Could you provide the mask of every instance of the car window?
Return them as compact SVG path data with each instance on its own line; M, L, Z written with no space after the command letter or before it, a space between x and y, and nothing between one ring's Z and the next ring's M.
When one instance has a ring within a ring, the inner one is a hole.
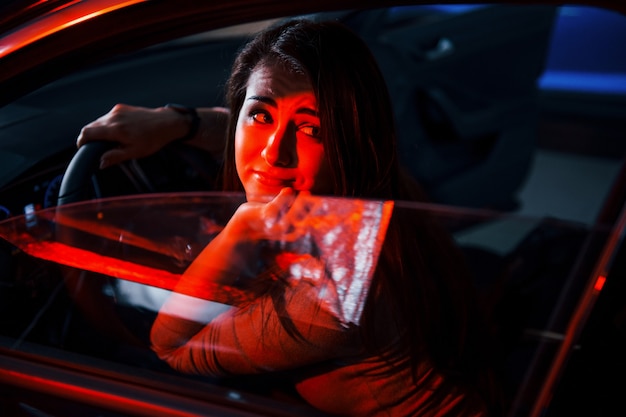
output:
M539 84L545 89L571 89L600 93L624 95L624 77L626 73L626 60L619 50L616 41L626 38L624 31L624 16L604 10L590 7L572 6L562 7L555 24L551 41L551 49L548 58L546 70ZM594 29L581 31L580 28ZM576 49L576 54L571 50Z
M16 273L3 279L2 328L3 348L38 356L49 349L69 367L79 366L95 375L108 375L114 368L118 379L131 375L134 383L151 386L155 377L162 387L190 398L199 389L238 409L250 402L254 411L263 400L282 408L280 399L265 388L276 385L260 377L251 379L196 377L171 370L156 357L150 347L150 332L156 316L171 296L180 275L206 244L219 232L231 214L243 200L243 196L195 192L108 199L43 210L0 223L4 247L15 255L9 260ZM600 226L591 227L568 221L505 215L477 210L454 210L421 204L322 199L321 211L309 218L316 227L296 226L296 232L313 239L324 238L322 223L341 229L340 250L334 245L320 246L327 260L325 270L333 277L335 289L345 288L344 297L321 282L312 284L318 297L323 295L326 311L347 325L360 321L359 302L369 289L370 271L359 277L339 278L347 262L375 257L386 227L385 217L392 213L415 216L429 215L452 231L468 260L483 307L496 316L495 325L502 327L508 344L501 346L506 368L502 381L510 395L537 396L538 386L525 380L546 378L561 336L565 331L579 295L592 274L595 260L602 254L601 243L610 231ZM206 298L227 305L235 305L254 295L254 286L218 286L207 293L184 293L188 306ZM373 214L360 219L356 228L349 217L337 216L337 212L368 212ZM292 409L297 415L315 412L303 404ZM369 241L362 242L366 228L371 228ZM311 270L311 263L305 259L301 265ZM539 262L538 252L547 260Z
M325 204L318 215L340 230L343 244L368 234L362 246L327 246L327 258L342 253L337 262L366 262L361 278L339 286L360 291L350 299L323 287L329 313L346 325L357 324L386 228L386 218L396 212L418 216L427 213L443 224L468 261L481 303L491 316L502 339L502 383L512 415L526 415L540 401L568 356L614 266L624 225L619 222L623 175L626 60L620 48L626 38L626 17L600 8L569 6L502 6L482 5L413 6L312 14L309 18L340 20L367 41L389 85L400 143L400 158L409 173L423 185L431 199L426 203L320 199ZM292 397L292 391L277 392L270 389L277 382L262 378L212 378L176 372L156 356L149 343L149 333L157 314L183 272L220 230L243 200L243 195L225 195L209 188L220 163L187 148L168 151L93 175L98 199L56 208L60 182L75 149L79 129L120 102L151 107L177 102L197 107L224 105L223 88L235 54L252 33L279 20L272 19L173 40L115 58L52 83L0 109L0 199L3 274L0 284L0 351L28 361L60 364L63 369L154 391L173 395L180 401L263 415L320 415L318 411ZM238 297L254 296L253 288L222 288L220 303L230 305ZM364 214L356 225L335 212ZM327 272L339 277L341 264ZM36 404L45 412L45 400Z

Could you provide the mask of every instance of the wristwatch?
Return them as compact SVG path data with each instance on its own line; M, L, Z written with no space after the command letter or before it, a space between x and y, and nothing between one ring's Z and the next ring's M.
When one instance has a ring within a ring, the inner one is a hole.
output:
M166 108L170 108L181 114L188 116L190 121L189 128L188 132L182 137L176 139L172 142L184 142L188 140L193 138L196 134L199 128L200 124L200 118L195 108L179 104L169 103L164 106Z

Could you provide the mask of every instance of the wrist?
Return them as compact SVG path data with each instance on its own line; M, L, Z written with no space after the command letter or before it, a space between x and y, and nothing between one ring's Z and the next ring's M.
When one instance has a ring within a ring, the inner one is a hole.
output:
M180 114L186 117L188 121L188 128L187 133L182 136L175 139L171 142L185 142L190 140L194 138L198 132L200 125L201 120L196 109L194 107L190 107L178 104L169 103L163 106L168 109L171 109Z

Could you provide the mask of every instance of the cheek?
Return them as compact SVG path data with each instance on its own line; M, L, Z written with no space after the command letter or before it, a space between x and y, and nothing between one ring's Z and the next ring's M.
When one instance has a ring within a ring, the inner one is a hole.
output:
M237 172L240 178L241 178L242 161L242 150L243 152L242 145L241 134L238 126L235 135L234 149L235 157L235 163Z
M259 141L254 140L250 131L240 124L238 124L235 134L235 141L234 145L235 155L235 159L237 171L240 176L242 175L247 164L251 162L253 158L259 155L261 151L258 147Z
M314 193L319 194L330 194L333 190L330 166L322 149L313 150L309 149L306 153L308 156L307 161L306 174L304 175L307 179L308 186L307 188Z

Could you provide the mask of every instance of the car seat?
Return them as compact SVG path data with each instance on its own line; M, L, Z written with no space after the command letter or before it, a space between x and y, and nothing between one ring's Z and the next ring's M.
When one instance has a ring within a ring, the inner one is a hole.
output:
M517 206L516 193L526 178L536 144L538 118L537 81L544 69L549 41L557 7L547 6L493 6L450 6L442 8L419 6L392 8L349 14L340 19L365 39L376 58L387 81L394 107L398 131L400 158L411 174L421 182L434 202L464 206L510 210Z

